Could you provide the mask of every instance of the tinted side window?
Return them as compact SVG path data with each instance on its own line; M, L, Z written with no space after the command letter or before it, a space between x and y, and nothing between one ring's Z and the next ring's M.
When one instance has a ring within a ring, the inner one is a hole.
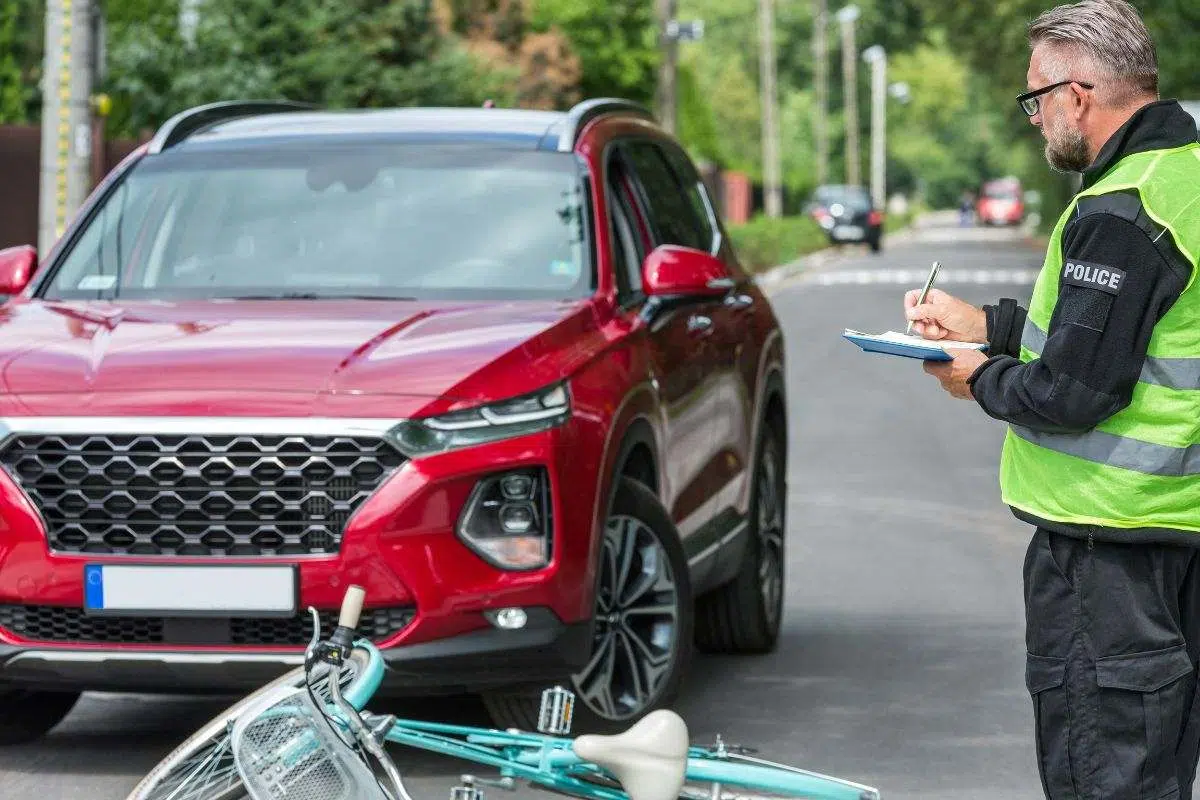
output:
M688 199L685 188L676 177L658 147L648 142L637 142L626 145L625 151L643 189L658 243L680 245L709 251L711 239L702 234L699 220Z
M717 232L711 216L716 212L711 210L707 190L695 168L686 154L676 146L665 146L664 150L668 159L685 191L689 202L697 219L697 233L705 243L703 249L712 250L716 244Z
M626 188L626 182L619 167L614 161L609 167L607 181L607 190L609 215L613 224L612 260L620 292L625 296L641 293L641 267L644 255L633 217L632 200Z

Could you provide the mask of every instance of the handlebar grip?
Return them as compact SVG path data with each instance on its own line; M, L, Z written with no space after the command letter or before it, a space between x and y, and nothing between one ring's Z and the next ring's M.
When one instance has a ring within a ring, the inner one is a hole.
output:
M350 585L347 590L341 607L338 625L353 630L358 627L365 597L365 590L360 585Z

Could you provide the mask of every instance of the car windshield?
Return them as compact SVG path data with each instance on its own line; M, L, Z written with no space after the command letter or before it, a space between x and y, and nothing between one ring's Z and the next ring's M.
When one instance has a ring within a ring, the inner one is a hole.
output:
M136 165L93 215L40 293L49 299L114 298L141 299L339 297L486 299L576 299L591 292L594 282L590 255L585 172L573 154L452 145L357 142L208 146L149 156Z
M819 188L815 193L815 200L822 205L827 206L837 203L853 210L864 210L870 208L870 197L864 188L854 186L828 186Z
M985 197L997 199L1016 199L1017 193L1013 187L1009 186L990 186L984 189Z

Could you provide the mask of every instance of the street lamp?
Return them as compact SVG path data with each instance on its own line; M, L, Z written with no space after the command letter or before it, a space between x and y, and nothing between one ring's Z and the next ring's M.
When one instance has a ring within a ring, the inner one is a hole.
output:
M884 207L886 200L885 146L886 128L886 100L887 92L886 73L887 59L886 52L882 46L876 44L862 52L863 60L871 65L872 89L871 144L871 193L874 204L880 208Z

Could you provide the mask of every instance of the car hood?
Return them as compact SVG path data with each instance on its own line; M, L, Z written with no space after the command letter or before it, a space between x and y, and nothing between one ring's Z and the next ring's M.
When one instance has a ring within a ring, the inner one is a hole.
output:
M28 400L26 413L67 413L106 394L153 394L167 404L194 398L241 395L276 398L275 407L288 406L287 395L391 398L387 408L410 413L436 398L473 402L495 398L482 397L478 379L492 367L505 373L492 390L505 397L531 390L562 377L563 364L555 355L593 326L588 303L542 302L431 304L406 301L214 301L179 303L38 302L12 303L0 310L0 385L9 396ZM17 413L9 402L6 413Z

